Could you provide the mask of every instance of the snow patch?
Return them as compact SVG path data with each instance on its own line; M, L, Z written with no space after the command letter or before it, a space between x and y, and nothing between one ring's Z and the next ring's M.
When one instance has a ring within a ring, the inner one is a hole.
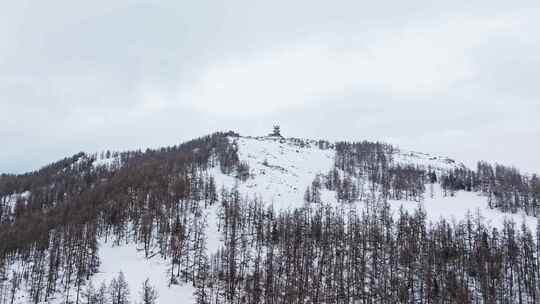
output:
M110 158L106 158L96 159L92 164L94 168L103 167L104 167L108 169L116 168L121 166L121 162L119 157L108 157Z
M140 297L139 292L144 281L148 278L150 282L156 289L158 293L158 297L157 302L161 304L184 303L195 303L195 299L193 295L195 288L188 284L174 285L169 286L167 271L170 261L162 258L157 255L149 259L145 258L144 251L137 248L136 244L124 244L120 246L113 246L111 242L100 241L99 253L101 264L98 273L93 276L92 280L95 287L98 289L102 282L108 285L112 279L117 277L121 270L124 274L129 285L131 302L137 303L140 302Z
M21 193L16 193L2 197L0 199L0 207L3 207L5 211L7 211L9 215L10 214L14 212L14 209L16 204L18 200L27 200L29 199L31 195L30 191L26 191Z
M465 168L465 165L450 158L442 156L437 156L426 153L411 151L402 150L394 154L394 162L399 164L410 165L415 165L427 169L431 168L436 171L446 171L461 168Z
M457 191L454 196L443 196L441 188L439 184L433 184L433 197L431 196L429 183L426 187L426 192L424 200L421 204L426 212L429 221L436 222L443 218L448 221L458 221L465 220L468 212L474 218L478 211L486 223L495 228L501 229L505 220L511 220L518 224L525 223L531 231L535 231L537 222L537 218L529 216L522 212L514 214L502 212L496 209L490 209L488 205L487 198L476 192ZM418 203L409 201L390 201L393 210L398 211L401 205L407 211L412 212L418 208Z
M240 193L249 197L260 197L264 202L273 204L276 208L281 209L301 207L304 205L304 194L306 189L312 182L317 174L326 174L333 167L335 153L333 149L321 149L312 141L299 142L298 140L284 139L273 137L234 137L230 139L235 141L238 148L238 154L241 161L247 163L250 168L250 176L245 182L241 182L233 177L223 174L216 168L211 171L218 187L223 186L230 188L237 186Z

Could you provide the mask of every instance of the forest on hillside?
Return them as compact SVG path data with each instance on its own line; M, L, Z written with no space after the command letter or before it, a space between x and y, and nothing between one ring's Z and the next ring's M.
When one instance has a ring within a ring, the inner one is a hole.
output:
M475 171L465 168L446 171L438 171L418 166L397 164L391 159L397 148L387 144L368 142L330 144L324 141L317 142L321 149L336 149L335 166L330 172L316 177L305 193L305 207L292 210L275 210L265 202L244 196L236 189L218 188L208 169L215 168L242 181L250 178L250 167L240 160L234 139L238 134L230 132L210 135L177 146L154 150L105 153L99 156L80 153L25 175L0 175L0 304L14 304L16 294L25 292L33 304L55 300L60 303L127 304L129 292L121 274L106 286L93 286L90 281L99 268L99 240L120 244L135 243L149 257L156 254L170 262L166 275L170 284L190 284L195 287L197 303L520 303L538 303L540 295L540 229L531 232L527 226L507 221L502 229L488 226L479 214L472 214L463 222L428 222L421 207L412 214L402 211L393 215L388 208L387 200L422 201L428 184L440 183L445 195L451 196L457 190L474 191L486 196L491 207L507 212L521 211L536 216L539 210L540 184L538 177L521 174L517 169L480 162ZM223 241L220 249L214 253L207 252L206 218L202 215L208 206L217 206L219 211L218 227ZM323 189L334 191L341 205L332 207L322 204L319 193ZM157 302L151 282L141 287L142 303ZM95 160L114 159L109 165L95 166ZM365 202L363 208L349 208L353 201ZM14 195L26 192L28 196L19 195L14 203L9 199Z

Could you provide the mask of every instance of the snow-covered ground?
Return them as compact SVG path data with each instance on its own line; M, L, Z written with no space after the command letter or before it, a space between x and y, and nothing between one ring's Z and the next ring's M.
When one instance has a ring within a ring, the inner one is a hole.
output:
M92 276L91 283L97 291L103 282L107 287L113 279L118 277L119 273L122 271L129 286L130 294L129 298L131 303L141 303L141 297L140 292L144 281L148 278L151 285L155 287L158 293L158 298L157 302L165 304L174 303L195 303L194 293L195 289L190 284L182 283L178 285L169 285L167 273L167 269L169 261L161 258L157 255L150 259L146 259L142 250L132 243L118 246L113 246L111 241L107 242L99 241L99 255L101 264L98 273ZM16 294L14 304L26 304L32 302L29 298L25 288L21 288ZM65 297L59 294L48 299L48 303L56 304L65 302ZM70 299L74 302L76 296L75 291L70 292ZM14 270L22 268L17 262L12 268ZM81 291L81 297L87 288L83 287ZM85 302L81 298L81 304Z
M325 174L334 167L335 149L320 149L315 141L305 141L303 145L297 140L288 140L275 137L229 137L237 144L240 161L247 163L250 169L250 176L244 183L235 178L234 174L224 175L217 166L208 173L213 175L217 186L230 189L236 187L243 196L261 198L266 204L273 204L276 209L285 209L305 206L304 195L306 189L318 174ZM159 295L158 303L194 303L194 288L188 284L169 286L167 273L168 261L156 256L147 260L142 250L133 244L117 246L101 241L99 250L101 265L98 273L91 279L96 289L103 281L107 284L122 271L127 279L131 292L131 301L138 301L141 284L148 278L151 284L157 288ZM458 191L454 196L443 197L440 185L434 184L432 190L430 185L426 185L426 191L424 201L420 203L408 201L389 201L391 208L397 214L400 207L412 212L421 204L426 212L429 221L437 221L441 218L458 221L466 218L469 212L474 217L478 210L487 223L495 227L501 227L505 219L512 219L518 224L525 222L531 229L535 229L537 220L522 214L507 214L488 208L486 198L477 193ZM417 152L401 151L393 155L396 163L417 165L436 170L445 170L461 167L462 164L447 158ZM207 220L207 250L209 254L216 252L221 244L221 235L218 229L218 213L219 203L207 208L205 212ZM335 192L323 190L320 195L324 204L337 205ZM94 161L93 166L113 166L119 161L115 156ZM20 197L29 196L27 192L9 198L10 206ZM352 208L362 208L362 201L348 205Z
M531 231L535 231L537 223L537 218L529 216L522 212L514 214L506 213L488 207L487 198L475 192L458 191L452 196L444 196L441 188L439 184L433 184L433 196L430 192L430 185L426 185L426 193L423 201L419 202L400 200L392 200L388 201L391 209L394 215L398 216L401 207L407 212L412 213L421 206L425 210L428 221L435 222L444 219L450 222L454 221L457 222L465 220L470 216L475 219L478 213L484 219L484 223L494 228L501 229L505 220L511 220L518 224L525 223ZM335 191L322 190L321 195L321 201L326 205L337 206L342 203L337 202ZM363 202L359 201L345 206L356 209L361 209L365 206Z
M217 252L220 246L222 241L220 232L218 229L219 218L218 211L219 207L219 203L217 203L212 206L208 207L206 211L207 227L205 233L207 238L206 243L206 248L209 255Z
M274 137L230 137L237 144L240 161L246 162L250 168L250 176L245 182L241 182L232 175L224 175L217 166L208 173L213 175L218 187L223 186L230 189L236 186L243 196L257 197L279 209L295 208L304 206L304 194L306 189L312 182L317 174L324 174L333 168L335 152L333 149L320 149L313 141L303 145L294 140L286 140ZM109 283L120 271L124 272L132 293L132 300L137 299L140 287L147 278L157 288L159 295L158 303L194 303L194 288L188 284L169 286L166 273L167 269L167 261L157 256L147 260L142 252L133 244L117 246L102 242L100 248L100 257L102 262L99 273L93 277L93 282L96 287L103 282ZM434 184L432 191L427 184L425 198L421 204L426 212L429 220L436 221L442 218L449 220L464 220L469 212L474 216L478 210L488 223L494 227L502 227L503 220L510 217L517 223L525 222L533 230L536 224L536 219L522 214L507 214L488 208L486 198L475 193L460 191L453 196L443 197L439 184ZM393 155L396 163L417 165L436 170L449 170L463 165L448 158L416 152L402 151ZM218 203L206 209L207 225L207 250L209 254L216 252L221 244L221 236L218 230ZM411 212L418 208L419 203L408 201L390 201L391 208L397 214L400 206ZM321 193L323 202L336 205L335 192L325 190ZM114 164L114 157L94 162L94 166L103 165L109 166ZM362 202L352 203L352 208L362 208Z
M105 157L94 160L92 164L94 168L100 167L104 167L108 169L119 167L121 165L121 161L119 157L111 156L109 158Z
M244 137L230 139L236 141L238 146L238 152L240 160L249 164L251 177L245 182L238 183L238 188L241 194L251 197L260 197L265 202L273 205L278 208L293 208L303 206L305 189L310 185L317 174L326 173L334 166L334 149L323 150L312 144L302 146L301 144L291 140L284 140L274 137L262 137L258 138ZM216 168L212 173L218 186L224 186L228 188L234 187L238 181L232 177L223 174Z
M449 170L464 167L463 163L456 162L456 161L450 158L442 156L437 156L425 153L420 152L410 151L401 150L393 155L395 162L401 164L415 165L420 166L427 169L431 168L436 171L445 170Z
M474 220L479 213L485 224L495 228L502 229L505 220L510 220L519 225L524 222L532 231L535 231L538 219L532 216L528 216L523 212L519 212L514 214L502 212L496 209L492 209L488 207L487 197L476 192L456 191L453 196L448 195L444 196L440 184L426 184L426 190L424 198L421 202L402 200L389 200L388 202L393 213L397 218L400 208L412 214L420 207L426 212L427 220L435 223L442 219L452 222L465 221L469 215ZM323 190L321 193L321 202L326 205L336 206L343 205L336 200L336 191ZM346 206L351 208L358 209L364 208L364 202L358 201Z
M194 293L195 289L192 285L182 282L178 285L169 285L167 270L170 265L170 260L164 259L157 255L148 259L145 257L144 250L133 243L114 246L111 241L105 242L100 240L99 254L101 263L98 274L94 275L92 279L95 288L99 288L102 283L109 284L112 279L118 277L119 272L123 272L128 283L131 294L131 299L133 303L138 303L140 299L140 291L143 283L147 278L158 292L158 303L168 304L177 303L195 303ZM218 208L219 204L215 204L207 208L205 214L208 226L206 231L207 237L206 249L209 254L216 252L221 244L221 234L218 230Z
M511 214L502 212L498 210L489 208L486 197L474 192L457 191L454 196L444 196L439 184L433 184L433 198L430 192L430 186L426 184L426 192L424 200L421 204L426 213L428 220L435 222L443 218L449 221L455 220L458 221L466 219L468 212L474 218L479 212L485 223L497 228L502 228L505 219L512 220L517 224L526 223L533 232L536 228L537 219L522 213ZM396 213L401 205L407 211L412 212L419 207L419 203L408 201L389 201L392 208Z
M6 210L9 214L10 213L14 212L15 205L19 199L27 200L29 199L31 194L29 191L26 191L22 193L17 193L10 195L2 197L0 197L0 207L4 206L5 212Z
M119 272L122 271L129 285L130 293L130 300L134 303L140 303L140 297L139 292L144 281L148 279L158 292L158 303L168 304L169 303L194 303L195 301L193 294L194 289L191 285L183 283L179 285L169 285L167 273L167 269L169 261L161 258L157 255L150 259L146 259L143 250L139 250L135 244L124 244L120 246L113 246L111 242L100 242L99 252L101 263L99 273L93 276L92 282L97 289L102 282L108 285L112 279L118 277Z
M251 176L246 182L238 182L233 177L222 174L218 169L213 171L217 184L230 188L237 184L239 191L244 195L261 197L266 203L273 203L274 207L283 209L303 206L305 190L311 183L317 174L326 173L333 167L335 151L331 149L321 150L313 143L303 147L293 140L280 139L275 137L240 137L230 139L237 141L240 160L249 163ZM488 224L494 227L501 228L505 219L512 219L518 224L525 222L532 230L536 227L537 219L521 213L509 214L488 207L487 198L474 192L459 191L453 196L444 197L439 184L434 184L433 189L427 184L424 200L421 204L426 212L428 219L434 222L442 218L459 221L465 219L469 213L475 216L478 211ZM463 167L463 164L446 157L411 151L398 151L394 156L394 162L402 164L412 164L435 170L448 170ZM389 201L390 205L396 213L402 205L405 210L412 211L419 207L419 203L408 201ZM322 191L321 196L324 203L337 204L334 191ZM362 207L362 203L358 202L354 207Z

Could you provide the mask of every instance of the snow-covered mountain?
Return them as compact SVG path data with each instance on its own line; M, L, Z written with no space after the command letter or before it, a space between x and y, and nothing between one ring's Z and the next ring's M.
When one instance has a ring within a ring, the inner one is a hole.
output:
M254 196L260 196L266 203L271 203L280 208L292 208L304 206L304 192L318 174L326 174L334 167L335 150L333 144L320 148L318 141L306 139L287 139L273 136L257 137L239 137L229 137L230 141L238 147L238 153L241 161L247 163L250 168L250 177L244 182L238 184L241 193ZM463 167L464 165L446 157L436 156L424 153L397 150L393 156L395 163L420 166L424 168L431 168L438 171L448 170ZM228 187L234 186L237 181L231 176L221 174L217 169L212 172L219 184ZM325 203L332 203L336 200L328 197Z
M345 204L337 199L337 191L321 189L320 200L317 204L306 203L305 192L317 177L326 175L334 168L336 156L335 144L316 140L285 138L278 136L247 137L234 134L226 136L227 140L237 153L239 162L249 169L244 178L238 178L238 171L223 172L217 164L209 166L202 174L207 178L212 177L218 190L218 202L220 193L219 189L237 189L242 197L259 200L277 210L292 210L296 208L319 208L326 205L361 210L364 206L364 200L358 200ZM102 237L99 241L99 258L101 262L96 274L89 278L94 286L99 286L102 282L108 284L120 271L124 273L134 300L138 297L137 291L147 277L158 291L159 297L158 303L195 303L194 287L188 283L172 284L168 277L171 257L163 256L151 250L149 255L145 253L142 245L124 242L117 243ZM487 197L477 192L457 191L449 195L444 195L439 182L431 184L426 182L426 190L421 201L395 200L387 200L391 209L397 215L401 209L413 212L418 208L424 208L428 219L434 222L442 218L452 221L464 220L474 214L480 214L490 226L501 228L505 219L511 219L518 223L524 223L532 229L536 227L536 218L520 212L514 213L504 213L496 209L489 208ZM392 153L392 165L414 166L439 175L458 169L467 169L462 163L446 157L396 149ZM223 240L219 217L219 204L208 206L201 201L205 226L206 241L205 246L209 256L218 252L222 245ZM124 164L120 155L114 154L107 157L93 157L85 156L74 162L78 166L88 164L96 170L101 168L113 172ZM33 193L26 191L19 194L11 194L2 198L4 208L9 213L13 212L17 200L29 198ZM18 290L12 303L28 303L32 301L27 291L31 287L27 286ZM24 263L16 261L3 272L7 274L6 283L9 278L11 270L20 270ZM67 299L59 294L46 300L52 303L64 303ZM8 303L8 300L0 295L0 303ZM74 292L66 298L76 301ZM8 294L8 287L4 287L3 296ZM360 185L363 181L359 179L354 182Z
M223 174L217 166L208 172L215 178L218 187L237 188L242 195L258 198L277 209L293 209L305 206L304 192L318 174L326 174L334 165L335 148L331 145L322 149L315 140L303 139L287 139L273 136L253 137L228 137L232 144L237 145L240 161L249 164L249 179L240 182L233 174ZM158 258L145 259L140 249L133 245L115 246L102 244L100 257L104 262L100 272L96 277L98 282L111 280L120 270L125 273L132 289L136 289L148 277L152 282L156 282L161 299L158 303L175 303L181 297L183 303L195 303L193 286L185 285L168 287L165 275L166 263ZM435 184L432 189L428 189L422 202L394 200L389 201L392 210L397 213L401 207L413 213L421 204L430 220L436 221L442 218L450 220L461 220L478 212L493 226L500 228L505 220L511 219L518 223L524 222L533 230L536 226L537 219L522 213L510 214L489 208L486 197L474 192L458 191L452 196L443 196L440 184ZM438 172L465 167L462 163L446 157L411 151L396 151L394 158L396 163L430 168ZM220 246L220 240L216 206L207 209L208 224L207 235L209 239L208 248L209 253L217 251ZM324 191L321 196L323 204L338 205L335 191ZM350 208L363 208L363 202L355 202ZM99 164L112 163L109 161L99 161Z

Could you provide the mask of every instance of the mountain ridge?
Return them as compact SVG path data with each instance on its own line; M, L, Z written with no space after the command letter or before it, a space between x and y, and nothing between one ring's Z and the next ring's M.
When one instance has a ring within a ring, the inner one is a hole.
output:
M252 239L251 226L268 231L261 234L261 240L269 237L279 244L282 237L288 243L288 234L279 235L274 228L299 214L306 220L304 229L317 229L318 217L351 225L366 212L389 223L384 229L394 230L392 222L410 221L409 216L424 222L423 230L452 221L457 232L461 224L476 221L479 236L491 231L508 229L509 222L522 223L530 230L535 229L540 188L537 180L511 168L480 163L475 172L455 160L425 153L400 150L389 144L373 142L337 142L270 136L250 137L231 132L219 132L175 146L143 151L107 152L100 154L79 153L31 173L15 176L1 175L0 180L0 267L2 296L10 295L15 303L50 303L81 302L85 294L100 294L88 291L90 284L110 283L110 288L121 288L112 283L123 279L130 290L136 290L148 277L162 297L160 303L172 303L180 296L194 303L204 303L208 300L230 302L236 297L228 292L250 295L252 291L235 286L221 289L220 284L234 282L220 277L224 266L232 267L227 253L239 243L259 246L259 237ZM288 301L279 294L271 293L269 297ZM311 300L311 295L302 293L294 296ZM242 233L238 240L230 235L238 230ZM238 250L249 256L254 254L246 248ZM116 275L120 271L126 272L124 279ZM72 253L61 248L77 248ZM296 241L309 241L309 236ZM204 283L197 283L204 274Z

